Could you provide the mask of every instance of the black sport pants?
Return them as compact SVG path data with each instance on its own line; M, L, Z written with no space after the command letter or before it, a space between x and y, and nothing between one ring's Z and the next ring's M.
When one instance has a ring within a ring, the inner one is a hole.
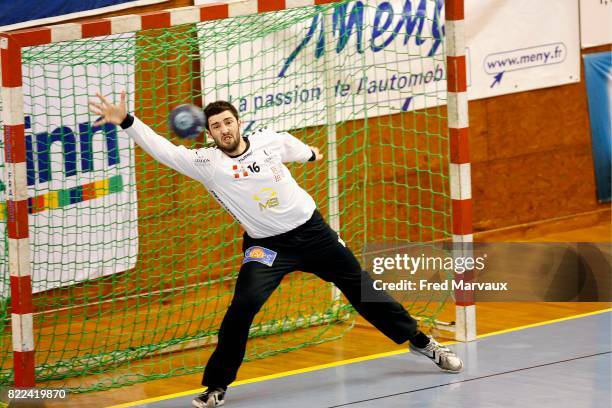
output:
M417 332L417 323L402 306L385 292L373 290L371 277L362 270L359 263L351 251L338 240L338 236L327 224L316 209L310 220L295 229L277 236L260 239L254 239L244 234L243 250L265 262L270 263L271 250L277 253L271 265L249 259L254 257L246 257L239 273L233 298L220 327L217 346L209 360L203 376L202 385L210 387L225 387L235 380L237 372L244 358L249 330L255 316L271 294L278 286L285 275L296 270L313 273L324 280L332 282L337 286L361 315L389 338L400 344L414 337ZM263 255L261 249L249 250L254 246L265 248L267 257L259 258ZM367 296L368 302L361 302L362 288Z

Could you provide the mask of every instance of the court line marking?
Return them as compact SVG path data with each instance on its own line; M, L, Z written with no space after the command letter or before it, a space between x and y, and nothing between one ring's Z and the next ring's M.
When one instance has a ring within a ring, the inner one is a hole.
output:
M325 408L335 408L347 406L360 403L385 399L385 398L408 394L420 391L424 391L447 386L479 380L512 373L558 364L593 357L611 354L612 351L608 351L582 356L576 357L559 361L549 363L545 363L533 366L497 373L451 382L444 384L440 384L421 388L397 393L376 397L330 406Z
M407 346L406 349L398 350L338 361L289 371L237 381L231 384L229 388L242 385L285 377L344 365L402 354L409 353ZM612 312L612 308L607 308L601 310L568 316L561 318L511 328L492 332L477 336L478 339L526 329L569 320L590 316ZM199 388L180 392L116 405L108 406L105 408L129 408L140 405L191 395L196 395L202 392L203 386ZM459 341L450 341L441 343L447 345L457 344Z
M574 315L567 316L562 318L555 319L542 322L534 323L513 328L505 329L488 333L483 334L476 337L479 339L501 334L527 329L569 320L606 313L608 312L612 312L612 308L608 308L600 310Z

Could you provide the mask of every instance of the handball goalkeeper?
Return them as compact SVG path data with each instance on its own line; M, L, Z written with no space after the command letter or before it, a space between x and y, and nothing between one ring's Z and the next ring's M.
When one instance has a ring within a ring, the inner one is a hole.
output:
M455 373L462 371L463 363L453 352L419 330L416 322L401 305L385 292L373 289L371 279L335 231L331 229L321 216L312 197L297 184L284 163L318 161L324 158L316 147L306 145L288 133L262 129L246 137L241 136L241 122L234 106L224 100L211 103L204 108L206 133L214 140L215 147L191 149L175 145L155 132L140 120L127 112L125 92L121 93L120 103L114 104L98 93L99 101L90 101L90 110L101 117L94 124L112 123L120 126L138 145L159 162L203 184L214 198L245 230L242 247L244 256L235 287L233 298L221 324L216 347L205 368L202 383L207 389L193 399L195 407L216 407L224 404L227 386L234 381L244 357L250 326L255 316L286 274L297 270L312 273L324 280L335 284L359 313L386 336L398 344L409 342L410 349L429 358L443 370ZM370 301L362 302L362 292Z

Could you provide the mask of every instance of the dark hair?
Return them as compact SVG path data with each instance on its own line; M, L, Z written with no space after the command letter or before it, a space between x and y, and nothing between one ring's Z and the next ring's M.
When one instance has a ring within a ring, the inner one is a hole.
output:
M212 116L216 115L225 111L230 111L237 120L239 120L239 115L237 109L233 105L226 101L216 101L211 103L210 103L204 108L205 120L205 126L208 131L209 129L209 124L208 119Z

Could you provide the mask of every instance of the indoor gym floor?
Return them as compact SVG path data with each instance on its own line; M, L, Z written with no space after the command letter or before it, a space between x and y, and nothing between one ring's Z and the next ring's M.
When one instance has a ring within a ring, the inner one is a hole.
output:
M245 363L239 373L239 383L278 377L290 372L305 371L312 367L336 365L348 361L367 359L371 356L391 353L404 361L397 375L401 382L406 382L411 370L426 369L429 363L405 353L405 346L399 346L390 341L358 317L357 325L340 340L321 344L295 351ZM568 217L483 233L478 238L484 241L525 241L612 242L611 214L609 208ZM503 303L481 303L477 307L477 319L478 333L488 336L492 333L602 310L612 306L609 302L590 303L582 302L545 303L525 302ZM133 405L132 401L146 400L152 398L161 398L179 393L192 395L202 390L197 388L202 374L193 374L180 377L156 380L101 392L72 395L69 402L49 402L45 405L50 408L70 406L75 407L111 406L118 404ZM459 377L470 374L471 360L467 360L468 370L463 374L449 378L446 374L441 378L447 382L459 381ZM238 403L237 389L247 390L242 384L228 395L232 407ZM549 369L561 368L566 364L583 364L596 356L581 362L557 363ZM486 390L471 388L474 400ZM430 368L429 374L420 376L429 378L438 374ZM564 375L575 376L576 372L560 370ZM251 400L251 407L265 406ZM470 383L484 384L487 380L470 381ZM608 328L607 337L608 345L612 336ZM451 385L443 388L452 390L459 385ZM274 394L280 390L269 390L265 394ZM496 406L508 406L503 401L499 401ZM474 347L469 345L453 345L453 347ZM521 377L526 371L520 371L515 374ZM541 340L547 342L552 339L547 337ZM482 339L473 344L484 344ZM591 394L592 390L588 389L584 393ZM360 389L369 386L362 383ZM579 406L569 402L567 406ZM437 406L433 403L421 406ZM457 403L445 406L461 406ZM555 361L568 360L562 357ZM507 374L498 377L510 378ZM608 373L607 384L611 380ZM608 388L607 397L611 396ZM320 405L310 404L315 408ZM382 403L377 406L388 406ZM591 354L586 352L580 356ZM610 312L604 316L610 317ZM262 384L272 384L267 381ZM498 372L510 371L505 369Z
M260 407L272 408L353 407L404 407L566 407L579 408L583 407L604 408L610 407L611 369L612 365L611 322L612 312L606 311L479 337L478 341L451 345L466 361L466 370L459 374L449 374L440 371L427 360L407 352L391 353L355 362L233 386L229 390L227 404L235 408ZM145 408L166 408L189 407L193 394L182 393L156 401L144 401L122 406Z

